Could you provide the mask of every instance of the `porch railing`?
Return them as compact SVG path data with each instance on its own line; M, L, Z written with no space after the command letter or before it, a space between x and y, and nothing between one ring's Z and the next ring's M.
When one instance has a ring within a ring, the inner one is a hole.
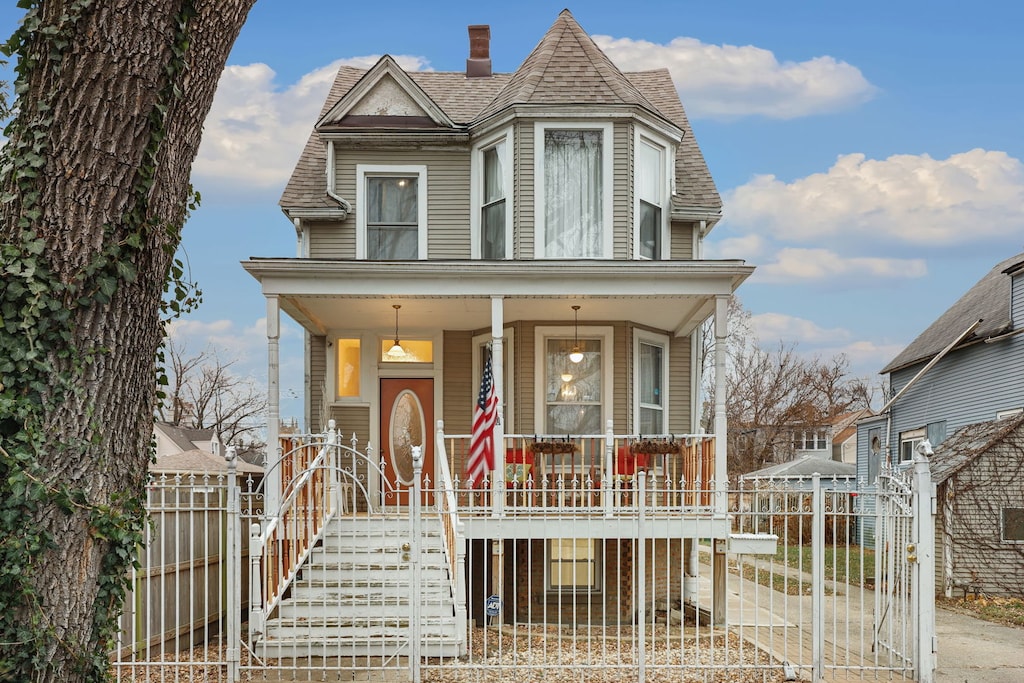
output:
M464 481L465 464L470 448L471 435L439 435L437 447L439 458L453 474L455 500L462 515L501 514L525 514L547 508L571 508L611 514L617 511L635 510L637 506L637 473L643 471L647 474L646 501L652 514L711 512L716 508L715 444L713 434L618 435L609 432L602 435L544 435L506 434L496 468L501 468L470 488Z

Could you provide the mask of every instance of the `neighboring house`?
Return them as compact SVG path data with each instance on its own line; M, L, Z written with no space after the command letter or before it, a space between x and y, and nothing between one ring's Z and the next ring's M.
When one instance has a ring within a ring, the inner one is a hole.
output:
M876 416L858 422L857 458L858 477L866 486L872 486L883 461L895 465L910 462L918 445L926 439L934 449L962 426L1011 415L1024 409L1024 315L1024 257L1024 252L999 263L886 366L881 372L888 375L892 397Z
M158 459L168 455L194 450L199 450L208 453L215 452L215 442L219 450L219 440L214 428L196 429L177 426L166 422L156 421L154 425L155 454Z
M834 461L853 464L856 464L857 426L858 421L874 415L870 409L862 409L841 414L832 419L830 424L831 444L831 456Z
M930 462L933 481L937 484L936 551L936 589L950 596L958 590L1002 597L1024 597L1024 415L1020 415L968 425L958 430L936 448Z
M720 199L667 69L621 73L566 10L514 73L491 73L488 26L469 27L472 50L465 73L407 72L389 55L367 69L342 65L280 202L298 238L295 258L253 258L243 264L266 296L271 386L277 386L280 315L285 313L303 327L306 337L306 424L318 432L333 418L347 443L352 434L379 453L390 476L410 463L410 444L424 444L424 473L438 482L440 457L457 479L465 476L465 451L488 347L493 349L494 385L501 402L497 453L508 453L509 469L498 465L488 483L539 487L569 477L608 491L614 482L630 483L637 468L669 476L668 459L630 457L624 446L611 465L587 445L602 438L610 423L616 435L692 435L699 431L699 325L717 310L722 338L728 298L754 269L739 260L704 260L703 240L722 215ZM597 563L599 538L542 539L536 524L496 508L483 514L460 510L470 542L469 573L491 572L491 539L529 545L532 567L515 567L515 582L546 582L548 592L606 587L612 595L623 579ZM718 509L705 508L705 526L679 515L658 530L680 558L682 541L729 533L723 496ZM716 420L717 437L703 473L705 483L726 481L724 413ZM557 436L581 445L575 453L534 457L524 436ZM277 443L279 397L271 393L267 443ZM405 485L399 480L365 482L372 496ZM583 574L557 570L569 546ZM441 454L432 435L439 419L451 438ZM473 610L484 604L483 596L471 596ZM633 606L623 603L621 613L631 618Z

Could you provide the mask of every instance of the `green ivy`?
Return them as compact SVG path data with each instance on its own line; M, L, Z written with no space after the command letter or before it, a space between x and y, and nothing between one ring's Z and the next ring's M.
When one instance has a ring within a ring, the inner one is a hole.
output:
M80 21L92 10L96 0L77 0L66 5L65 14L50 21L44 17L41 0L19 0L18 6L27 12L21 25L0 49L6 56L17 56L14 86L19 105L34 107L17 113L3 131L9 140L0 153L0 180L9 193L0 196L1 204L21 207L11 239L0 245L0 680L15 677L33 678L45 668L55 634L28 579L40 557L55 546L49 533L28 523L40 510L51 507L88 516L92 538L106 544L96 593L93 640L87 634L73 635L83 641L59 643L76 657L75 671L88 680L106 680L108 669L107 653L118 630L118 616L129 584L126 569L132 566L143 537L145 514L142 491L118 492L107 501L92 501L83 490L51 477L38 456L49 446L43 418L68 398L81 396L83 376L103 349L76 347L73 328L78 311L108 305L120 287L138 279L137 258L161 229L160 240L172 254L179 243L183 220L198 204L199 194L191 192L180 223L165 224L150 218L149 196L154 185L167 110L181 94L175 85L185 67L189 27L194 10L188 1L178 17L172 57L165 66L167 82L149 119L151 136L133 184L129 211L114 225L105 225L104 249L69 281L62 281L45 258L46 243L35 230L42 213L35 183L47 164L53 105L60 92L36 94L39 100L27 105L28 85L42 68L58 74ZM201 300L201 291L186 278L185 264L173 257L164 284L163 317L172 318L193 309ZM89 443L64 443L59 448L69 454L86 452ZM166 383L161 354L158 358L158 384ZM103 433L98 424L90 432Z

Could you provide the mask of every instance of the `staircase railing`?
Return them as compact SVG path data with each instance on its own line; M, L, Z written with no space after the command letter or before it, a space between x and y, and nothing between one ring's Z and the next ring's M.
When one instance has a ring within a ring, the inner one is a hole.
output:
M250 585L252 589L250 631L261 634L265 616L272 613L314 547L321 539L327 525L337 512L339 503L337 475L334 452L337 445L337 435L333 419L329 424L329 431L318 441L308 441L303 437L281 436L281 456L278 472L268 472L267 477L280 476L283 502L277 514L267 510L269 519L262 533L254 526L251 542L252 573Z
M448 465L448 458L445 452L445 439L442 420L437 422L435 469L436 485L439 489L434 496L435 504L442 525L444 545L452 594L455 600L456 631L459 638L460 655L466 654L467 650L466 628L468 619L465 571L466 547L464 528L463 523L459 520L454 480Z

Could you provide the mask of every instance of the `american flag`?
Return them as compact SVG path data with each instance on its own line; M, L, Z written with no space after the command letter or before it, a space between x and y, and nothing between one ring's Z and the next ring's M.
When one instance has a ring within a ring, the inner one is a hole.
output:
M492 368L492 354L488 351L485 361L478 398L474 413L469 455L466 465L466 481L468 488L474 488L477 483L483 481L489 471L493 470L495 462L493 440L493 433L497 416L497 398L494 387Z

